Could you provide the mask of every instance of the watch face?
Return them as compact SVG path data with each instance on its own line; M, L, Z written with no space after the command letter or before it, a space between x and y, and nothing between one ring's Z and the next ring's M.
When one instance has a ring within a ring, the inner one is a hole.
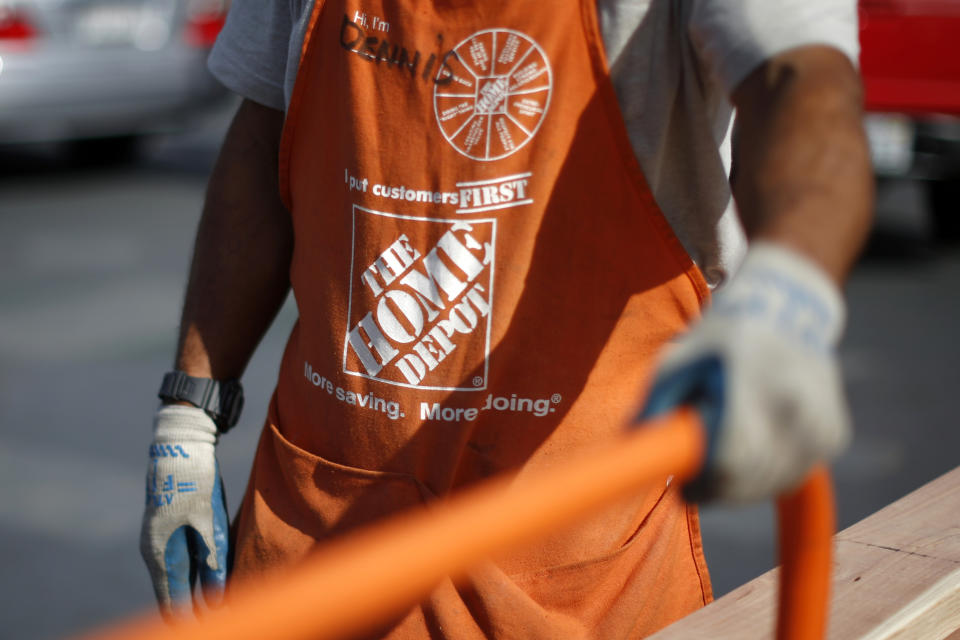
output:
M241 385L235 381L229 381L223 384L220 396L221 403L220 406L218 425L223 432L234 426L238 420L244 404L244 399Z

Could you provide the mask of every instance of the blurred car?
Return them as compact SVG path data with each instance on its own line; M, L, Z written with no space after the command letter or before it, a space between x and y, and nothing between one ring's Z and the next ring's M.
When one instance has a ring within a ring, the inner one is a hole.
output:
M131 147L140 135L180 128L189 118L226 96L226 92L205 69L206 56L224 22L229 0L0 0L0 144L74 140L87 140L119 150Z
M960 240L960 0L860 0L861 62L868 113L866 124L877 178L911 178L925 181L934 234L941 240Z

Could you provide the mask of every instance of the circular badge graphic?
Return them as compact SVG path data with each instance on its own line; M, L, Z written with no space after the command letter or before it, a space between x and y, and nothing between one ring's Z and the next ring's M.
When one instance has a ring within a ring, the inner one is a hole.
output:
M462 41L452 50L455 55L448 56L445 67L438 72L434 93L435 114L443 135L458 152L474 160L489 161L505 158L518 150L534 137L546 114L552 90L552 73L549 61L543 49L527 35L510 29L489 29L480 31Z

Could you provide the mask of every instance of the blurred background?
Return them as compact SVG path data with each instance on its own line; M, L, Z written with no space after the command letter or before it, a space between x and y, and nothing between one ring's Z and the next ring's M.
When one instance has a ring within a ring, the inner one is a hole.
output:
M228 8L223 0L0 0L0 638L59 638L152 607L153 595L137 549L146 451L160 377L171 365L183 285L207 176L236 103L205 72L204 61ZM868 248L849 282L850 323L841 354L857 427L856 442L835 466L840 526L846 527L959 464L960 440L953 395L960 381L960 340L955 336L960 316L960 119L945 114L960 113L960 58L954 51L960 32L960 2L862 1L863 67L870 111L867 121L878 179L877 220ZM721 595L773 566L775 532L771 505L741 509L709 508L703 514L705 544L716 593ZM218 447L231 510L239 501L283 345L296 313L289 301L246 372L247 407L240 424Z

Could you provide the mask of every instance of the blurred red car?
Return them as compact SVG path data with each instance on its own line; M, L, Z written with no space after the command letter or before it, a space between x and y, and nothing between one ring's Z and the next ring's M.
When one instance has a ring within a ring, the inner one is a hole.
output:
M860 0L861 65L869 114L866 123L878 178L899 177L926 180L935 235L942 239L960 240L960 84L960 0Z
M206 57L224 21L229 0L0 0L0 144L87 139L116 150L132 146L140 135L178 128L189 118L226 94L205 68Z

